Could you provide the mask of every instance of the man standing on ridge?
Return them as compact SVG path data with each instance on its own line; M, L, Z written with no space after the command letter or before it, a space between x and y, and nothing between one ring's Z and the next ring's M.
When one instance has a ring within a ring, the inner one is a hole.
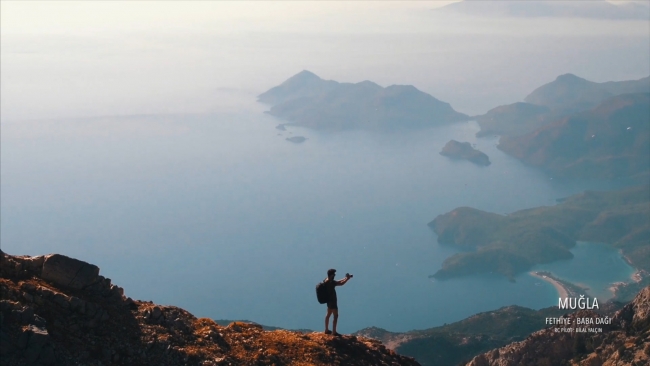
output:
M334 279L336 271L335 269L330 269L327 271L328 279L324 282L327 287L328 298L327 305L327 314L325 318L325 334L332 334L336 336L340 335L337 331L338 309L337 301L337 297L335 287L344 285L349 279L354 276L347 274L344 279L337 281ZM334 314L333 325L333 332L329 330L329 319L331 314Z

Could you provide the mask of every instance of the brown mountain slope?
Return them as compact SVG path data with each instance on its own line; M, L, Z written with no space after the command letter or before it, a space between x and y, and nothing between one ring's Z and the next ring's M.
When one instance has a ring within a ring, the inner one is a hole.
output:
M331 365L420 365L411 358L401 356L383 346L379 341L355 336L336 337L319 333L307 334L283 330L265 331L259 325L237 322L224 327L207 318L198 319L183 309L171 306L159 306L149 302L135 301L125 297L121 288L111 284L110 280L99 275L99 267L57 254L42 257L16 257L0 252L0 357L3 366L34 365Z
M645 287L632 302L617 312L613 317L610 325L590 325L585 327L601 328L603 332L575 332L581 325L561 326L553 326L531 334L526 340L513 343L477 356L466 365L471 366L513 366L517 365L540 366L544 365L629 366L646 365L650 364L650 287ZM603 318L590 311L585 310L567 316L574 325L576 320L587 318L594 319ZM571 332L556 332L555 328L575 329Z

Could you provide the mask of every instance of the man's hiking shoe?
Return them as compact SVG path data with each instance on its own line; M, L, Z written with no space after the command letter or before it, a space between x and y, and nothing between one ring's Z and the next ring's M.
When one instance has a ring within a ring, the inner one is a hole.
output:
M323 333L327 334L331 334L333 333L329 330L327 330Z
M340 336L342 335L337 332L336 332L332 334L335 336Z

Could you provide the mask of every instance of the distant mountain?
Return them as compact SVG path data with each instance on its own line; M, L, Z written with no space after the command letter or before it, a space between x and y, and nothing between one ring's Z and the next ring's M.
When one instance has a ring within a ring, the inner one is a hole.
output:
M503 137L497 148L531 165L539 167L556 176L580 178L613 178L646 175L650 174L650 93L637 93L621 95L607 99L591 110L570 115L530 133L520 136Z
M569 112L584 110L594 107L601 102L610 97L623 94L634 93L650 93L650 76L637 80L598 83L589 81L572 74L566 74L557 77L555 81L544 85L535 90L525 98L526 102L537 105L544 106L554 109L565 110Z
M578 325L577 318L595 324L604 318L586 309L566 316L570 326L552 326L534 333L522 341L509 344L474 357L466 366L512 366L527 365L531 366L558 365L650 365L650 343L648 339L650 328L650 286L640 291L633 301L611 316L611 324L597 325ZM578 332L577 328L601 330L597 331ZM558 332L557 328L567 330Z
M592 82L571 74L566 74L557 77L555 81L544 85L536 89L526 97L525 101L497 107L482 115L474 117L477 121L481 128L477 136L495 135L506 136L519 136L533 131L557 120L575 113L593 108L606 99L618 95L630 93L650 93L650 76L639 80L619 81L613 81L601 83Z
M558 205L522 210L506 215L491 213L467 207L460 207L437 217L428 224L437 234L439 243L462 247L465 251L453 255L444 261L441 268L432 277L443 279L485 273L498 273L510 278L531 268L535 265L574 257L570 251L577 240L605 242L619 248L635 267L650 272L650 191L646 185L620 191L606 192L587 192L569 197Z
M536 1L532 0L508 1L464 0L434 10L438 12L450 12L475 16L506 17L555 17L623 20L648 20L650 16L650 8L645 4L633 3L613 4L604 0L576 1Z
M384 88L370 81L365 81L355 84L326 81L307 71L303 71L259 96L258 101L273 105L267 113L290 122L290 124L325 130L360 129L384 130L391 129L428 127L441 124L467 120L469 116L457 112L447 103L442 102L410 85L394 85Z
M339 82L328 80L324 80L308 70L304 70L293 76L278 86L274 87L258 96L258 101L267 104L276 105L290 100L307 97L314 97L330 91L339 86Z

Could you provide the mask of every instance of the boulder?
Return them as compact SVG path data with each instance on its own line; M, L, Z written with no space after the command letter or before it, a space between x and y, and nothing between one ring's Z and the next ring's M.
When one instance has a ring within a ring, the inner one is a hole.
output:
M97 266L59 254L53 254L46 257L44 261L41 277L45 280L60 286L67 287L74 289L81 289L92 284L97 280L99 273L99 269Z

